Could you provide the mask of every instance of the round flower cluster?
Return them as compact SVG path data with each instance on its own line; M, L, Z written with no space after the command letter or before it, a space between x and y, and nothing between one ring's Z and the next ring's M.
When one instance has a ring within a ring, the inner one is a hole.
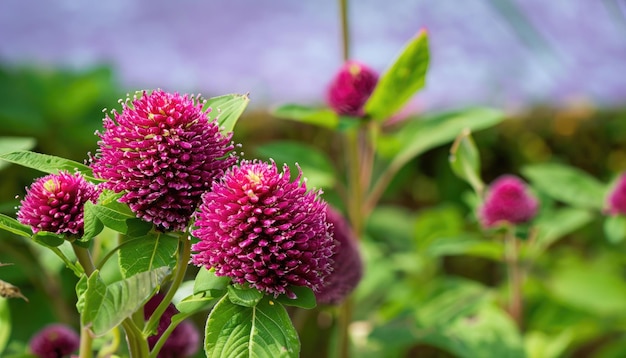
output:
M34 335L29 344L30 351L37 357L42 358L53 358L64 357L74 352L79 348L80 342L80 338L76 332L68 326L61 324L52 324L45 327Z
M378 75L370 68L356 61L348 61L342 66L329 85L327 93L327 103L337 114L361 117L364 116L363 107L372 93L378 81Z
M289 168L285 165L281 173L274 162L270 164L258 161L243 161L240 165L230 168L221 179L213 183L212 190L205 193L195 223L197 227L192 233L201 240L193 246L194 253L192 260L194 264L215 268L216 276L230 276L235 284L245 284L276 297L281 294L295 297L289 286L305 286L317 291L323 287L324 280L330 272L335 245L326 218L326 203L319 198L320 192L308 191L301 179L301 171L295 181L291 182Z
M328 206L327 211L327 220L332 226L332 234L335 240L337 246L335 254L332 256L333 262L333 269L330 275L326 279L322 288L316 294L316 298L319 303L336 305L340 303L351 293L361 280L363 272L363 264L360 253L357 240L349 225L343 216L336 210Z
M506 175L496 179L490 186L484 204L480 209L479 214L479 218L485 228L496 226L505 222L513 224L521 224L529 221L536 215L538 207L538 201L527 192L526 184L518 177L511 175Z
M99 190L94 184L87 182L80 173L71 174L65 170L55 174L51 174L38 179L31 185L26 194L17 213L17 218L21 223L32 227L33 232L44 231L60 234L77 235L82 235L84 226L84 204L88 201L96 202L99 195Z
M232 134L223 136L215 119L210 121L203 107L203 102L188 96L156 90L151 93L143 92L142 96L124 104L122 113L114 112L114 120L107 115L103 121L105 133L98 133L100 139L98 152L92 160L93 173L105 180L105 188L124 193L120 201L126 203L138 217L154 224L161 230L184 230L197 206L203 192L209 189L212 181L238 160L233 153L234 145L231 141Z

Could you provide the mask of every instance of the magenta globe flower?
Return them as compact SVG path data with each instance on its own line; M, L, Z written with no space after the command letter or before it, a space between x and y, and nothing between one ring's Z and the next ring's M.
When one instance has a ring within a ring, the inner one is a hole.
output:
M274 163L270 164L258 161L246 161L228 170L222 179L214 183L211 191L204 194L195 224L197 228L191 233L201 240L193 246L192 263L215 269L216 275L231 277L234 283L246 285L275 296L283 294L296 298L289 286L305 286L317 291L323 286L324 280L331 270L332 257L335 245L326 218L326 203L321 200L318 191L307 191L305 184L300 181L302 175L301 171L295 181L291 182L289 168L285 165L281 174Z
M522 180L515 176L509 175L505 175L494 181L489 188L483 205L479 210L479 218L483 226L487 228L497 226L503 223L520 224L528 222L536 215L538 207L538 201L528 193L526 185Z
M122 114L114 112L114 120L107 116L103 121L105 132L98 134L100 138L98 152L92 163L94 174L106 180L105 187L116 192L125 192L120 201L126 203L137 216L156 225L159 230L184 230L199 202L202 193L210 188L212 182L236 161L231 140L232 134L224 135L220 132L216 120L210 121L206 112L202 111L203 102L191 97L156 90L151 93L143 92L141 97L123 105Z
M610 192L607 199L608 209L608 213L615 215L626 215L626 173L622 173L618 179L616 184Z
M364 116L363 107L375 88L378 81L378 75L370 68L356 61L347 61L340 69L333 79L328 88L327 93L327 103L337 114L361 117Z
M38 179L31 185L26 194L17 213L17 219L23 224L31 226L33 232L46 231L58 234L77 235L82 235L84 226L84 204L88 201L96 202L99 195L99 190L94 184L87 182L80 173L71 174L65 170L55 174L51 174Z
M332 271L325 281L323 286L316 294L317 302L324 304L336 305L342 302L355 288L361 280L363 272L363 264L360 253L357 239L346 220L339 212L329 206L327 209L327 221L332 224L332 234L337 245L333 259Z
M52 324L45 327L34 335L29 344L30 351L36 356L40 358L56 358L68 356L79 348L80 342L80 338L76 332L71 328L62 324Z

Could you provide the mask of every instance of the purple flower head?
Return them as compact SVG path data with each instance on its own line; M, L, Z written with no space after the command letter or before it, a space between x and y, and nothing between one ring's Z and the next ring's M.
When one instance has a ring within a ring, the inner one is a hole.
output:
M68 356L79 348L80 342L80 336L71 328L62 324L52 324L45 327L33 336L29 344L30 349L33 354L40 358L56 358Z
M159 352L158 358L183 358L191 356L197 352L199 345L199 334L196 328L191 322L183 321L174 329ZM156 334L148 337L148 343L151 350L154 347L160 338L171 323L172 317L179 312L173 304L169 304L159 321ZM157 293L148 301L144 307L144 319L149 319L163 299L164 295Z
M193 233L200 241L192 247L195 252L192 258L193 264L214 267L218 276L228 276L237 284L245 284L276 297L283 293L295 299L295 295L288 286L305 286L317 291L323 287L324 280L331 270L331 257L334 252L334 243L326 217L326 203L320 199L318 191L308 191L302 179L301 170L295 181L291 182L289 168L285 165L281 174L274 162L270 164L258 161L243 161L240 165L230 168L220 181L213 182L212 190L204 194Z
M137 216L156 225L161 230L184 230L199 202L202 193L210 188L212 182L236 161L231 140L232 134L224 135L220 132L216 120L210 121L206 112L202 111L203 102L191 97L156 90L149 94L145 90L140 98L124 103L122 114L114 112L114 120L107 115L103 121L105 133L98 133L100 139L98 152L92 163L94 174L108 181L103 185L116 192L125 192L119 201L126 203Z
M608 209L608 213L615 215L626 215L626 173L622 173L618 179L616 184L609 194L607 199Z
M529 221L536 215L538 207L538 201L527 192L527 186L520 178L510 175L505 175L494 181L489 188L485 201L479 212L479 217L484 227L488 228L496 226L504 222L515 224L521 224Z
M361 280L363 272L363 265L357 240L346 220L339 212L329 206L327 209L327 220L332 226L332 234L336 242L337 247L335 253L332 257L333 261L333 270L324 283L323 287L316 294L317 302L325 304L331 304L335 305L340 303L351 293Z
M363 107L372 93L378 81L378 75L370 68L356 61L347 61L340 69L333 79L328 88L327 93L327 103L338 115L360 116L364 116Z
M33 232L44 231L52 232L57 234L82 235L84 226L84 204L88 201L96 202L99 195L99 189L94 184L87 182L80 173L71 174L65 170L55 174L51 174L38 179L29 187L17 213L17 218L21 223L32 227Z

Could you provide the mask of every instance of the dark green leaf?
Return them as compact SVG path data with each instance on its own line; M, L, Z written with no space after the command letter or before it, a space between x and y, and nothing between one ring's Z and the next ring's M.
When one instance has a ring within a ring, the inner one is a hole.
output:
M334 186L337 176L336 172L329 158L325 153L314 147L294 141L276 141L257 147L256 151L261 156L272 159L277 163L280 169L281 163L287 163L293 175L297 174L296 162L301 167L303 174L307 179L307 187L314 188L329 188Z
M107 285L100 279L99 271L95 271L89 278L87 282L87 289L84 294L85 298L81 319L83 325L88 325L95 336L100 336L106 333L142 307L160 286L162 282L171 272L170 267L161 267L154 270L140 273L123 280Z
M223 295L214 297L201 294L194 294L196 295L189 296L185 298L176 304L176 307L182 316L186 317L188 316L204 310L208 310L216 304L217 302Z
M161 233L154 234L130 239L119 247L119 266L123 277L126 278L133 276L138 273L153 270L159 267L168 267L172 269L176 266L176 253L178 249L178 239Z
M234 304L225 296L218 303L211 312L207 322L205 334L205 355L210 358L227 357L243 357L247 358L256 357L276 358L283 357L299 357L300 344L298 335L292 324L286 311L280 303L273 301L266 297L253 307L246 307Z
M480 154L472 138L469 129L465 129L457 138L451 149L449 159L453 172L459 177L469 183L476 192L480 194L483 190L484 184L480 176L480 170L481 166L480 161Z
M252 288L244 288L237 285L228 285L227 288L228 296L231 302L235 304L247 307L252 307L256 306L259 301L264 297L263 293L256 289Z
M626 236L626 217L619 215L615 216L610 216L605 219L604 224L604 232L606 237L608 241L614 244L617 244L623 241Z
M388 118L398 110L420 89L424 86L427 71L429 63L429 53L427 31L421 30L414 39L409 42L392 65L382 75L370 98L366 103L364 107L365 112L374 118L380 120L384 120Z
M279 118L291 120L327 128L331 130L337 128L339 122L339 118L336 113L328 109L321 109L308 107L296 104L286 104L274 110L273 115Z
M302 308L307 309L312 309L317 306L316 297L314 293L310 288L302 286L291 286L289 289L296 295L296 299L292 299L284 295L280 295L276 300L281 303L288 306L293 306Z
M386 157L393 158L392 165L400 167L412 159L433 148L452 141L466 128L474 132L494 126L504 119L503 113L497 110L488 108L472 108L467 110L447 112L421 118L408 119L405 125L397 133L386 136L381 136L379 141L381 154Z
M541 249L545 249L553 243L558 240L590 223L594 217L590 211L582 209L572 208L563 208L543 214L536 220L535 225L537 229L537 238L536 245Z
M17 235L28 238L31 238L33 234L32 229L28 226L22 224L15 219L6 215L0 213L0 229L5 230Z
M228 276L215 276L214 269L208 270L204 267L201 267L195 279L193 292L194 294L201 293L209 291L225 291L227 287L231 280Z
M600 210L604 208L604 199L606 190L605 186L592 176L579 169L562 164L552 163L545 163L523 167L522 172L531 182L534 188L543 192L554 199L576 207Z
M236 123L250 101L248 95L232 94L224 95L208 99L204 107L206 109L211 108L211 110L208 114L208 116L211 120L216 118L222 132L227 133L232 132Z
M36 142L35 138L29 137L0 137L0 154L20 150L31 150L35 146ZM0 169L4 168L4 167L9 165L9 163L4 161L0 161Z
M59 157L22 150L0 154L0 159L5 161L41 171L47 173L57 173L63 169L72 173L79 170L85 177L93 180L97 180L93 176L91 168L83 164L74 161Z

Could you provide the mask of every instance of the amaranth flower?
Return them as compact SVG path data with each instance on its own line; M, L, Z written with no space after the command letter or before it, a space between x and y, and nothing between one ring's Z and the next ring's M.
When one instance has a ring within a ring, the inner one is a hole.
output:
M99 190L96 185L89 182L79 173L71 174L65 170L55 174L51 174L38 179L29 187L17 213L17 218L21 223L32 227L33 232L46 231L61 234L82 235L84 226L84 204L88 201L96 202L99 195Z
M246 285L275 296L282 294L295 297L289 286L305 286L317 291L323 286L324 280L331 270L331 258L335 247L326 218L326 203L319 198L320 191L307 191L305 183L301 181L302 171L292 183L289 168L285 165L280 174L274 161L270 164L258 161L243 161L240 165L230 168L221 179L213 184L211 191L205 193L195 223L197 227L192 233L201 240L192 247L195 252L192 258L194 264L215 268L216 276L230 276L234 283Z
M361 63L354 61L347 61L340 69L331 82L327 91L327 103L334 111L340 115L359 116L364 116L363 107L375 88L378 81L378 75L373 70Z
M615 215L626 215L626 173L622 173L618 179L616 184L609 194L607 199L608 209L608 213Z
M62 324L52 324L45 327L34 335L29 344L30 351L36 356L40 358L57 358L67 356L78 349L80 344L80 338L76 332L71 328Z
M323 287L316 294L317 302L325 304L331 304L335 305L340 303L351 293L361 280L363 272L363 265L360 253L357 239L345 218L336 210L328 206L327 209L327 220L332 226L332 234L337 245L335 254L332 256L333 262L333 270L324 283Z
M483 205L479 210L479 217L484 227L493 227L506 222L513 224L521 224L529 221L536 215L538 207L538 201L528 193L527 187L524 181L517 177L512 175L505 175L497 179L490 185Z
M114 120L107 115L103 121L105 133L98 133L100 139L98 152L92 163L94 173L107 181L104 185L116 192L125 192L119 201L126 203L138 217L153 223L161 230L184 230L199 201L203 192L209 189L212 181L237 161L233 153L232 133L225 135L221 133L215 119L210 121L206 112L202 110L204 103L192 97L155 90L149 94L145 90L140 98L124 103L122 113L113 112Z

